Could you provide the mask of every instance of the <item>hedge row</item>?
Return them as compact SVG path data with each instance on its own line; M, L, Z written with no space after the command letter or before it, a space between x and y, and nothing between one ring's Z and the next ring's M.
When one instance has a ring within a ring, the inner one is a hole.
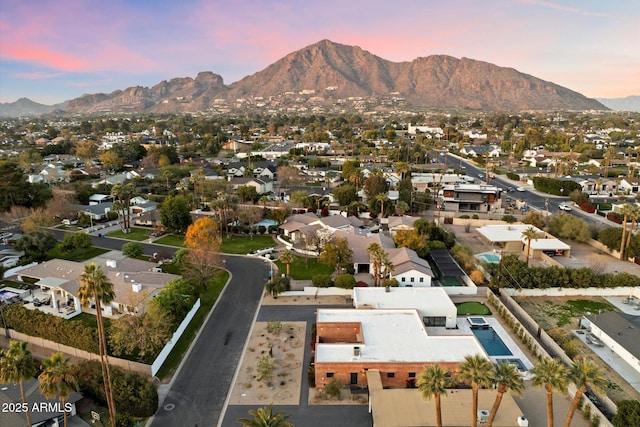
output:
M11 328L19 332L32 336L42 338L90 352L94 353L98 353L98 345L97 330L79 321L69 321L59 317L36 310L30 310L21 305L14 304L5 309L5 317L7 325Z

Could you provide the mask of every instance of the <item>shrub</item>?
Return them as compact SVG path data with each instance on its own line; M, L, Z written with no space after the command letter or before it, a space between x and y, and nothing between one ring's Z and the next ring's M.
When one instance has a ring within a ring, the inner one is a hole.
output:
M520 176L518 174L511 172L507 172L506 177L512 180L518 181L520 180Z
M341 389L342 385L340 381L336 378L335 377L331 379L331 380L324 388L324 390L327 396L341 400Z
M351 289L355 286L356 282L355 278L350 274L341 274L336 277L334 281L334 285L339 288L346 289Z
M268 321L267 330L268 332L272 334L277 336L281 334L282 328L282 324L280 321L274 320L269 322Z
M313 364L313 359L309 364L307 373L308 377L308 382L310 387L314 388L316 387L315 380L315 367Z
M110 366L113 385L114 400L119 412L134 417L151 417L157 409L158 403L158 395L155 385L147 377L140 373L127 371L115 366ZM78 364L76 370L80 389L85 396L91 398L101 405L106 406L101 366L98 361L83 361Z
M611 212L606 215L606 218L618 224L622 224L623 219L618 213L614 212Z
M263 234L265 234L266 228L264 225L259 225L257 229L258 229L258 233L262 235Z
M476 220L480 218L479 217L478 214L473 214L472 217L472 219Z
M327 274L320 274L318 275L314 275L312 278L312 282L313 286L320 288L327 288L332 286L332 282L331 275Z
M513 215L504 215L501 220L509 224L515 223L517 220L517 218Z
M595 211L595 207L592 203L587 200L583 200L583 201L579 203L579 207L584 211L588 213L594 213Z
M393 278L387 278L382 281L382 286L385 287L399 287L399 283L397 279Z
M127 242L122 247L122 252L125 257L132 258L136 258L140 257L143 253L143 247L141 243L137 242Z
M484 280L485 280L484 276L481 271L477 270L473 270L469 276L472 281L477 285L481 285L484 284Z
M459 219L469 219L470 217L471 216L465 214L460 216L459 215Z

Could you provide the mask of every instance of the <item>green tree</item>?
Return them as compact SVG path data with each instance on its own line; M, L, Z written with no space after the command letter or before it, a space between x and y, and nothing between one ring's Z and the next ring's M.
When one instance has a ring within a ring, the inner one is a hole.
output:
M640 426L640 400L623 400L617 402L617 412L613 419L613 423L614 427Z
M171 338L172 328L167 326L172 324L167 314L160 310L152 308L157 306L151 306L147 312L143 314L125 315L118 318L111 323L109 338L112 350L115 355L138 354L141 359L147 361L153 361L153 359L168 341Z
M292 250L286 249L280 254L279 259L280 261L286 265L286 274L289 278L290 276L290 266L295 260L295 256Z
M435 402L436 416L436 423L437 427L442 427L441 396L447 396L447 389L452 386L452 382L449 371L442 368L439 364L434 365L425 367L423 371L420 374L417 383L418 388L424 400L430 400L433 398Z
M364 189L366 194L369 199L372 199L379 194L386 194L389 188L388 184L381 171L376 170L368 177L364 183Z
M575 216L566 214L561 214L553 217L549 222L548 231L556 237L572 240L579 242L588 242L591 238L591 234L587 222Z
M79 255L92 246L92 242L91 238L87 233L81 232L71 233L65 234L63 241L59 243L59 248L63 251L69 254L75 254Z
M535 365L529 372L533 375L532 380L533 386L539 388L544 387L546 394L547 422L548 427L554 427L553 400L553 392L558 391L564 394L567 392L569 370L559 360L543 357Z
M249 416L252 418L241 418L236 421L244 426L242 427L293 427L293 424L285 421L291 416L282 411L273 412L273 404L268 406L249 411Z
M192 307L196 300L196 292L193 285L188 281L182 278L169 281L165 285L150 302L150 308L157 309L168 317L170 325L177 326Z
M531 240L536 239L537 237L537 233L536 229L531 226L530 226L522 232L522 236L526 241L526 247L525 256L526 262L527 268L529 264L530 252Z
M43 207L52 196L52 191L47 184L34 184L27 182L27 178L25 174L14 161L0 161L0 191L0 212L5 212L10 210L12 206L23 206L29 208Z
M38 378L40 385L40 391L47 399L59 398L63 411L64 426L68 426L68 415L65 406L67 398L78 388L78 381L74 373L75 369L69 363L69 358L64 358L62 353L58 352L53 354L51 358L42 362L42 371Z
M24 251L27 257L36 261L46 260L47 252L55 247L57 243L55 236L50 231L38 230L34 230L25 234L16 241L15 248L20 251Z
M505 360L502 360L493 365L493 371L491 375L492 381L497 387L497 392L495 400L490 412L489 418L486 424L486 427L491 427L495 418L503 397L505 393L509 391L518 394L522 393L524 389L524 384L522 376L515 366Z
M485 388L491 386L492 363L479 353L475 355L469 355L465 356L464 360L459 366L459 371L456 377L459 381L471 383L472 392L472 400L471 427L477 427L478 393L479 388Z
M569 372L569 378L575 385L577 389L566 415L563 425L563 427L570 427L572 419L578 407L587 388L590 387L595 391L600 392L606 387L606 379L602 370L596 363L586 358L582 358L574 362Z
M186 198L180 195L167 197L161 206L160 213L162 225L168 230L180 234L184 234L192 221L191 217L189 204Z
M102 305L111 303L115 297L113 286L104 273L101 267L93 263L84 266L84 270L80 278L80 285L78 291L78 297L81 303L85 307L89 307L91 300L95 305L96 318L98 328L99 348L106 402L109 410L109 414L112 426L115 426L116 412L112 388L113 385L110 368L108 361L107 341L102 314Z
M357 192L355 186L347 183L337 187L333 189L333 196L338 202L340 206L347 206L352 203L358 200Z
M319 258L322 263L335 266L337 272L348 267L352 262L353 251L349 247L348 242L346 238L330 239L324 246Z
M35 363L32 354L27 348L27 342L10 341L9 349L0 351L0 382L5 383L17 383L19 384L22 403L26 405L25 415L28 427L32 425L31 421L30 412L26 398L24 387L24 382L30 380L37 372Z
M239 186L237 189L238 196L242 202L248 202L246 201L254 202L259 199L259 195L255 187L251 186Z
M143 247L141 243L137 242L127 242L122 247L122 252L125 257L132 258L137 258L142 256L143 252Z

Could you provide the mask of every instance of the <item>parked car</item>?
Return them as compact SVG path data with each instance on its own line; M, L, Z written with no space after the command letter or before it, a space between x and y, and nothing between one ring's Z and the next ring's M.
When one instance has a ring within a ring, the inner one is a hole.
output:
M524 192L526 190L522 187L518 187L517 186L516 191L520 192Z
M559 209L567 212L572 210L572 208L568 205L564 203L562 203L559 205Z

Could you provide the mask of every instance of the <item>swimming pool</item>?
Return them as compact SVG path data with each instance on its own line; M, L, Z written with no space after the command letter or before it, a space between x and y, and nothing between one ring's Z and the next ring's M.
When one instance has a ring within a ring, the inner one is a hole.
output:
M484 317L467 317L467 320L472 328L487 328L490 326Z
M526 366L524 364L520 359L514 358L506 358L504 359L499 359L496 361L500 361L504 360L515 366L520 372L526 372L527 370Z
M501 256L497 254L493 253L484 253L476 255L476 259L477 258L488 263L496 264L500 262L501 258Z
M484 329L472 328L471 331L477 338L489 356L511 356L513 354L504 343L495 331L490 327Z

